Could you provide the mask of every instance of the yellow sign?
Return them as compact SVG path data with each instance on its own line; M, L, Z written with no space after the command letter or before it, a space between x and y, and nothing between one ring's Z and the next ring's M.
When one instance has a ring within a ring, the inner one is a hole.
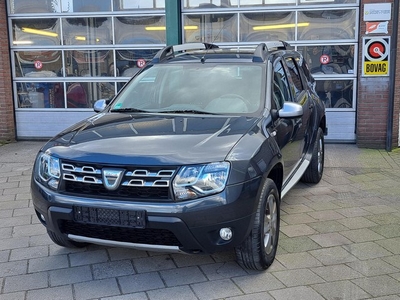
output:
M364 62L364 74L367 75L388 75L389 69L389 62L387 61L371 61L367 62Z
M363 37L363 59L362 63L363 69L362 76L389 76L390 46L390 37Z

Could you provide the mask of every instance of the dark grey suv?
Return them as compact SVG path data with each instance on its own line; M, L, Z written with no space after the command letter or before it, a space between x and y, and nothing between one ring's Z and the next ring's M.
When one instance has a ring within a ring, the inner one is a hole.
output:
M216 45L199 43L169 46L159 51L152 61L131 79L114 99L98 101L95 105L97 114L71 127L50 140L39 152L34 167L31 188L34 207L38 217L55 243L66 247L80 247L90 243L156 251L196 253L209 253L230 248L235 249L238 262L247 268L260 270L268 268L274 260L278 242L281 198L300 180L316 184L321 179L324 163L324 135L327 131L324 106L314 90L314 82L301 54L289 49L289 45L283 42L267 42L252 48L220 48Z

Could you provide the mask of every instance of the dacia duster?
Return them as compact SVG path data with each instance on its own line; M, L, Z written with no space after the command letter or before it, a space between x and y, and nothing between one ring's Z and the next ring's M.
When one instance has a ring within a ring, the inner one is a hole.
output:
M291 49L287 43L278 41L262 43L255 47L219 47L213 44L199 43L168 46L158 52L149 64L134 76L113 99L96 101L94 108L97 114L65 130L45 144L38 154L34 166L31 186L34 208L41 223L46 226L49 237L58 245L66 247L82 247L90 243L155 251L194 253L210 253L231 248L235 250L238 262L246 268L261 270L269 268L275 257L278 243L281 199L299 180L317 184L322 177L324 164L324 136L327 132L324 106L314 89L315 83L301 54Z

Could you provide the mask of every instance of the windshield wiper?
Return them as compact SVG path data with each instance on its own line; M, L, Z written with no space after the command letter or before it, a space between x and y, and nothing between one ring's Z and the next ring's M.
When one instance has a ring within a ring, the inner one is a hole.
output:
M141 112L148 113L148 111L143 110L135 108L118 108L110 110L110 112Z
M198 110L189 109L187 110L177 110L163 111L159 111L159 113L183 113L200 114L209 114L213 115L214 113Z

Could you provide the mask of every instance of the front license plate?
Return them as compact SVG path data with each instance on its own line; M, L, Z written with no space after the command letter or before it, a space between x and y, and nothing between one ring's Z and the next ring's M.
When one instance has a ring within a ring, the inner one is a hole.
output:
M135 228L145 228L146 222L146 211L143 210L139 211L125 210L121 210L98 208L87 207L81 206L74 206L73 211L74 221L76 222L93 224L115 226L119 226Z

